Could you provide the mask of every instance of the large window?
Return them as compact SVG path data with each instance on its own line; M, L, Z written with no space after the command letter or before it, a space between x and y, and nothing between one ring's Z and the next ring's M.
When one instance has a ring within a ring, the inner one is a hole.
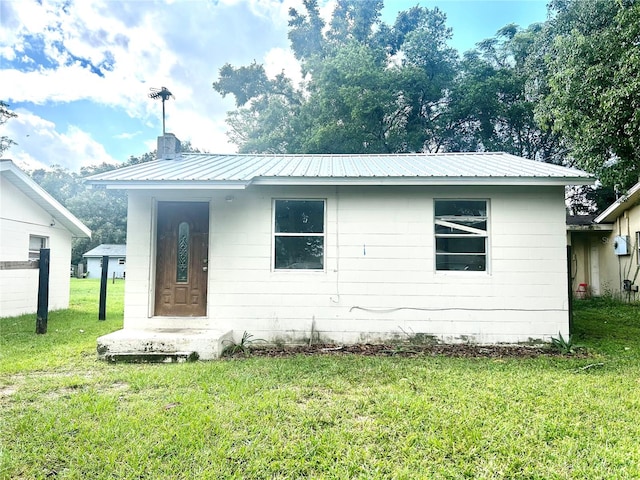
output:
M278 270L283 269L301 269L322 270L324 266L325 218L325 200L275 200L274 205L274 268Z
M487 233L488 221L486 200L435 200L434 208L435 214L436 271L486 271L487 265L488 237Z
M40 249L48 248L48 237L31 235L29 237L29 244L28 259L32 261L36 261L40 259Z

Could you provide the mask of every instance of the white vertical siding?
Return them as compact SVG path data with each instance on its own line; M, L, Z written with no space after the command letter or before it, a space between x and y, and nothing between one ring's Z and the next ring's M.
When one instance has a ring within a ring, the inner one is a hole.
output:
M204 195L211 203L208 305L207 319L163 319L150 317L149 302L153 303L153 250L152 207L155 199L202 200L203 193L189 192L171 197L157 192L130 192L125 327L196 325L223 330L232 329L239 335L246 331L260 338L290 342L305 342L312 333L321 340L340 342L372 341L417 334L432 336L443 341L512 342L567 334L568 327L563 187L326 187L282 188L253 186L246 191L216 192ZM436 272L434 267L433 198L477 198L489 201L489 266L487 272ZM325 271L272 271L272 198L326 198ZM224 201L227 194L235 196L232 202Z
M71 249L71 233L58 225L51 226L51 216L4 178L0 178L0 217L1 221L0 232L0 261L28 261L29 235L48 237L51 258L50 265L49 309L53 310L67 308L69 303ZM11 316L37 312L38 269L27 270L0 270L0 317Z

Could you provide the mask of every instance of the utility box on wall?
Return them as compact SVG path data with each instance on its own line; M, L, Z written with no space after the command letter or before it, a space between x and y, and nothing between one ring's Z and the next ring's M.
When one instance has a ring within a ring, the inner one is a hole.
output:
M616 255L629 255L629 236L616 236L614 239L614 251Z

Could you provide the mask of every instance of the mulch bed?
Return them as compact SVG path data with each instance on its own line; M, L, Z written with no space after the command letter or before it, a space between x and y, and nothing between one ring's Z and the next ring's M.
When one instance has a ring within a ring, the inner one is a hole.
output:
M250 350L245 353L239 352L231 356L238 357L248 356L263 357L283 357L299 355L344 355L383 356L415 357L438 356L464 358L534 358L542 356L564 356L559 352L545 345L491 345L457 344L404 345L392 344L359 344L347 345L313 344L312 345L290 346L251 346Z

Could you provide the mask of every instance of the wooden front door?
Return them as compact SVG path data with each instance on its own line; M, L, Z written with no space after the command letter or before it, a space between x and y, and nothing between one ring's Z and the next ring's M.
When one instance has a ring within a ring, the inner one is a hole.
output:
M157 254L156 259L155 316L206 316L208 261L209 204L204 202L159 202L157 210Z

